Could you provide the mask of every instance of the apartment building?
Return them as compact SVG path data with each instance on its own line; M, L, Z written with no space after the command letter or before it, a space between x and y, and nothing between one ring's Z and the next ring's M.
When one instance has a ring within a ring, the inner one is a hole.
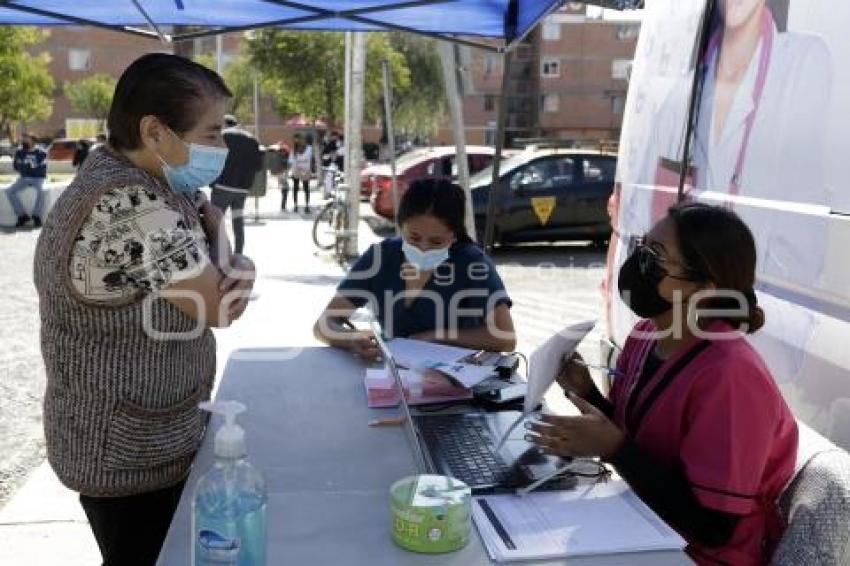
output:
M586 5L579 3L568 3L546 18L514 51L506 100L507 105L506 142L510 145L518 138L550 138L581 141L618 140L632 60L640 27L639 21L614 21L588 16ZM468 49L461 61L468 74L464 96L464 118L468 143L494 143L498 106L503 72L501 55ZM441 142L451 141L451 131L444 127L437 136Z

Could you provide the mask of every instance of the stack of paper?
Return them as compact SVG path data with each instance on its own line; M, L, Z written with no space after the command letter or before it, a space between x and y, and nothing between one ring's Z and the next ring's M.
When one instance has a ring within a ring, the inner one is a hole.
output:
M461 360L477 352L473 350L409 339L399 338L389 342L388 347L398 365L403 368L425 371L429 369L438 371L448 376L459 385L467 388L471 388L494 374L496 369L492 366L485 366L462 362Z
M396 338L388 342L389 349L398 364L411 367L421 363L426 360L437 362L455 362L469 355L474 354L476 350L450 346L412 339Z
M491 558L499 562L536 559L552 559L569 557L683 549L686 542L650 510L630 489L624 481L611 481L582 486L574 490L533 493L526 496L502 495L479 497L473 502L473 518Z
M473 395L471 390L454 384L438 372L428 372L424 374L408 370L399 370L404 386L409 405L421 405L471 399ZM367 369L364 383L367 395L368 406L372 408L392 407L398 405L400 399L394 381L386 368Z

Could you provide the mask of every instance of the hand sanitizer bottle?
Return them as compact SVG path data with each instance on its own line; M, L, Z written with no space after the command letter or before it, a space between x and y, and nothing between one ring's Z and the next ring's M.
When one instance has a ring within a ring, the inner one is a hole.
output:
M202 409L224 416L225 422L216 433L214 444L215 458L214 466L197 482L192 505L192 565L197 566L264 566L266 562L266 510L267 500L265 483L259 471L248 462L244 430L235 423L236 416L245 410L245 405L234 401L200 403Z

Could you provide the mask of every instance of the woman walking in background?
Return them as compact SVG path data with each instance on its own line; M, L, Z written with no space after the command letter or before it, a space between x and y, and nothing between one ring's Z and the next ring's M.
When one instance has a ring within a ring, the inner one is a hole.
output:
M293 141L293 150L290 156L290 166L292 170L294 211L298 212L298 197L299 187L303 188L305 200L305 212L310 213L309 201L310 197L309 188L310 180L312 176L312 166L313 154L312 147L305 143L303 136L300 134L295 134Z

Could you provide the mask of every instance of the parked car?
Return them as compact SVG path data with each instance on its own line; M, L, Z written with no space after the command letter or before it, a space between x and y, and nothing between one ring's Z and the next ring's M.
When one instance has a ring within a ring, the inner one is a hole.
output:
M597 151L569 149L537 149L532 147L503 161L500 166L500 179L497 187L494 232L494 243L534 241L589 240L602 244L610 238L611 228L607 205L613 191L616 167L616 155ZM492 167L488 167L472 177L470 182L478 240L483 241L487 209L492 181Z
M74 138L56 138L47 146L47 156L48 160L61 161L72 161L78 142L78 140Z
M434 147L415 149L405 154L396 162L396 174L399 198L403 195L410 183L419 179L435 176L456 179L457 171L455 160L456 147L452 146L438 146ZM361 195L369 196L375 213L387 219L394 220L395 212L392 191L392 176L389 164L381 164L365 169L361 177ZM488 166L492 161L495 152L493 147L483 146L466 146L470 174L477 172Z

